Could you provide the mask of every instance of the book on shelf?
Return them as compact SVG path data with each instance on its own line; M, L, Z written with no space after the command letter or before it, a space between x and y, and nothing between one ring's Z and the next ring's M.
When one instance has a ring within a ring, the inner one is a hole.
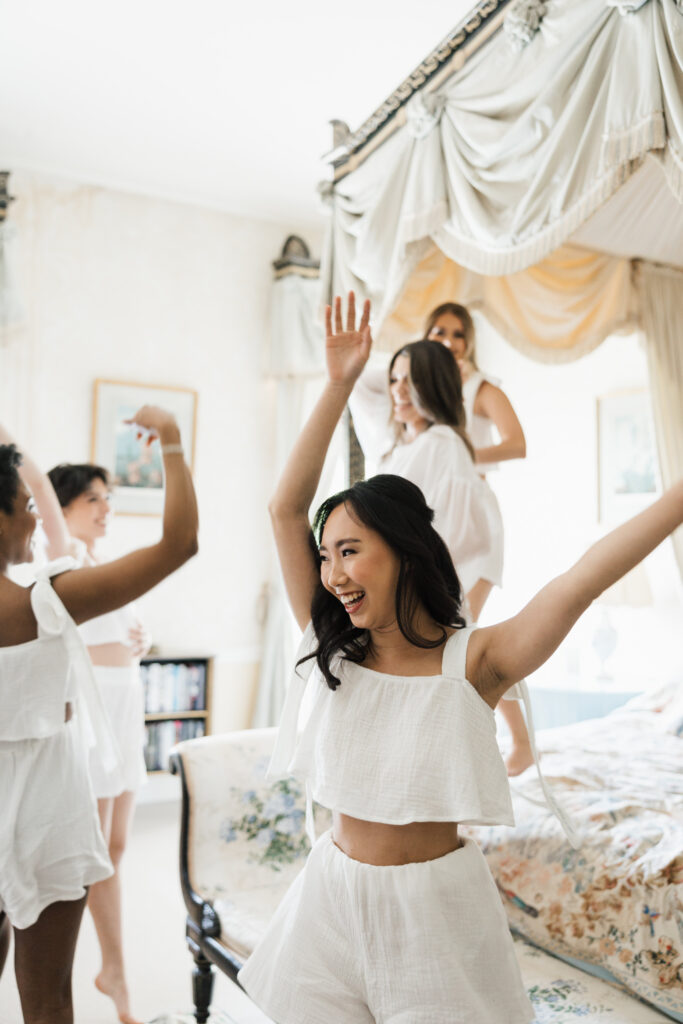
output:
M142 664L140 668L145 698L145 714L158 714L185 711L201 711L206 709L206 662L169 662L151 661Z
M186 740L205 736L205 719L179 719L154 722L147 722L145 727L146 741L144 754L147 770L151 771L168 770L168 754L176 743Z

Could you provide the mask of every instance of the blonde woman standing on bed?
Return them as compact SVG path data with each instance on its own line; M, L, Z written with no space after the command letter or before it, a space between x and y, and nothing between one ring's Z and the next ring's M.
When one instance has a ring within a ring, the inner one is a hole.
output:
M474 322L467 308L457 303L447 302L435 308L426 320L424 336L440 343L450 350L460 370L467 428L474 448L475 462L482 479L501 462L526 457L526 442L521 424L509 399L503 390L479 370L476 363ZM503 701L499 707L511 733L512 747L505 762L510 776L518 775L534 762L524 718L518 701ZM502 583L503 547L502 519L498 519L502 528L499 537L494 538L494 549L499 552L499 566L482 561L480 578L467 595L473 618L476 622L494 586ZM494 437L494 426L501 440Z

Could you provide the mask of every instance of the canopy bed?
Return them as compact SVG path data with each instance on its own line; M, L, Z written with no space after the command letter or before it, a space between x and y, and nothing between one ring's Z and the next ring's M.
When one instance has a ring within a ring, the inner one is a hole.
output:
M577 360L610 336L639 328L645 336L660 470L664 485L683 475L683 349L679 334L683 315L683 5L677 0L485 0L439 45L359 129L351 134L336 122L331 181L322 188L331 214L319 278L324 301L351 289L373 303L376 347L387 352L419 336L427 311L453 298L482 312L509 342L534 360L557 363ZM547 768L586 827L587 847L579 861L568 863L564 843L544 811L530 812L522 797L533 799L534 782L523 775L517 830L480 835L515 929L533 943L610 982L621 984L674 1020L683 1020L683 892L678 811L681 791L680 698L670 691L657 706L637 706L600 723L581 723L547 736ZM191 869L184 877L191 940L205 974L212 958L201 932L220 944L235 924L240 937L230 956L243 958L258 931L257 916L272 905L267 883L254 889L254 919L230 890L220 893ZM288 332L277 357L295 377L301 348L318 329L307 325ZM660 781L630 788L636 776L616 758L627 734L633 741L643 777ZM191 751L180 751L175 766L184 772L188 808L201 790ZM222 759L243 756L225 748L211 751L229 792L236 784ZM609 1020L640 1021L643 1005L631 998ZM271 736L254 732L251 759L262 764ZM600 989L578 1013L599 1020ZM222 837L236 851L242 838L233 821ZM679 568L683 571L682 531L673 541ZM202 827L189 816L187 849L194 849L193 829ZM273 629L266 635L273 666L277 636ZM294 870L298 852L280 865L286 875ZM319 373L319 355L308 360L308 373ZM546 1013L539 999L539 1021L563 1019ZM647 1022L661 1019L656 1011L644 1011ZM522 952L528 967L535 955Z
M482 313L512 345L537 361L559 363L579 359L611 335L641 329L645 337L660 472L664 485L683 475L683 347L680 341L683 289L683 10L680 0L554 0L482 0L355 132L335 120L331 181L320 186L331 213L320 270L291 264L276 269L269 374L277 380L282 410L279 445L296 435L301 419L303 381L320 379L322 350L316 303L352 289L373 302L375 348L388 352L420 336L426 313L443 301L455 299ZM277 578L272 584L255 726L274 724L282 702L286 657L292 650L284 593ZM349 479L363 476L363 456L350 429L346 453ZM679 567L683 572L683 536L672 539Z

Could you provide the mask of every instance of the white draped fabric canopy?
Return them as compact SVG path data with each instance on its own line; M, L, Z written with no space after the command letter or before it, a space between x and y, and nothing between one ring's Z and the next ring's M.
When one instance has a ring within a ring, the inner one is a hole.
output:
M648 152L660 163L678 212L678 223L663 224L663 231L676 231L670 242L683 265L683 229L680 204L683 194L683 12L674 0L650 0L631 13L621 14L627 4L611 5L603 0L548 3L538 31L520 51L508 31L498 31L437 89L416 91L400 112L403 125L334 187L331 258L323 268L323 281L331 292L354 288L373 299L380 324L395 308L413 270L434 246L456 264L483 275L511 275L538 263L564 243L635 172ZM608 237L600 248L610 251Z
M384 105L395 112L389 129L336 150L337 176L330 193L331 220L319 283L293 276L275 283L270 373L278 376L282 411L280 437L284 451L298 430L302 414L301 379L322 372L320 332L314 325L313 303L350 290L373 301L376 346L389 350L420 336L426 313L442 301L458 301L479 308L511 343L533 358L557 363L578 358L615 332L640 326L646 334L660 463L664 484L683 475L683 361L680 331L683 309L683 0L514 0L506 6L502 27L454 54L432 80L420 73L436 62L429 57L407 83ZM288 629L280 581L273 588L255 725L273 722L281 703ZM469 23L478 24L482 8L504 7L504 0L478 4ZM683 538L677 537L677 556L683 571Z
M373 301L377 347L390 350L419 336L428 310L447 299L478 307L512 344L538 360L556 362L577 359L611 334L639 326L646 332L660 466L665 485L683 474L683 372L680 331L683 310L683 4L677 0L515 0L507 6L501 27L467 52L454 53L449 66L403 101L379 144L371 139L335 152L336 178L330 194L331 226L322 272L323 296L354 290ZM677 557L683 571L683 538L676 538Z

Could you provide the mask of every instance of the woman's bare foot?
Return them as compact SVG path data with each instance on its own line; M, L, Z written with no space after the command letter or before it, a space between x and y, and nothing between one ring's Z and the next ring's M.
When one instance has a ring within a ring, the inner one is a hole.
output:
M519 775L532 765L534 760L531 748L529 742L515 742L506 760L507 775L512 777Z
M123 975L106 974L104 970L95 978L95 986L103 994L111 998L115 1005L119 1020L123 1024L144 1024L130 1013L129 1002L129 996L126 983Z

